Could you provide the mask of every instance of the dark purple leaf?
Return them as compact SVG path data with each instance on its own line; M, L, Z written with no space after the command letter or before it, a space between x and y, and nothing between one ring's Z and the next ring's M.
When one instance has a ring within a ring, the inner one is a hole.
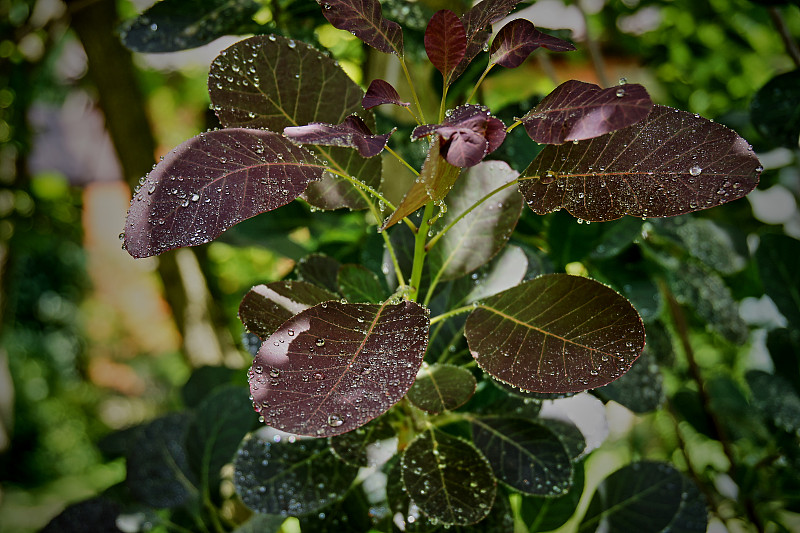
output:
M329 256L318 253L314 253L300 259L296 265L295 272L297 279L311 283L324 288L334 293L338 293L338 272L341 265L337 260Z
M250 387L256 407L268 425L293 433L321 437L341 434L361 426L386 411L404 396L414 381L427 345L429 321L423 306L408 301L396 304L347 304L335 301L323 303L302 312L286 322L264 342L250 370Z
M521 0L485 0L474 6L460 17L465 30L467 41L467 45L464 57L454 71L450 78L451 82L460 76L475 57L481 52L491 36L491 27L486 31L487 26L502 19L512 11Z
M594 138L635 124L646 118L653 108L652 101L643 86L636 84L629 84L603 89L596 85L575 80L570 80L560 85L521 119L530 137L536 142L550 144L561 144L567 141L584 140Z
M515 227L523 207L523 200L516 186L510 186L491 197L457 222L430 250L430 270L440 279L453 279L471 272L486 263L505 246ZM487 194L502 185L516 179L518 173L501 161L487 161L469 169L455 185L447 197L448 209L444 216L437 221L435 230L444 228Z
M272 334L288 319L306 309L324 301L338 300L338 296L322 288L304 281L294 281L288 280L254 286L244 297L240 304L238 313L241 321L249 331L263 340Z
M401 101L398 93L392 85L381 79L375 79L370 84L362 100L362 106L366 109L370 109L379 105L386 104L392 104L404 107L409 107L410 103Z
M465 333L470 350L480 367L499 380L527 391L553 393L582 391L604 385L616 379L626 372L641 353L644 343L644 330L640 316L627 300L606 286L587 278L562 274L549 274L531 280L479 302L467 319Z
M408 400L418 408L429 413L437 414L447 410L455 409L466 403L476 390L477 383L471 372L467 369L451 365L423 365L418 374L415 382L407 394Z
M267 36L262 35L243 40L224 50L212 63L208 84L212 104L222 124L226 127L243 127L267 129L278 132L289 126L300 126L315 122L338 125L349 115L360 111L370 129L375 126L372 114L361 110L362 89L352 81L333 59L304 43L273 35ZM367 207L360 192L345 179L326 172L321 180L308 187L303 197L314 206L323 209L351 208L360 209ZM373 188L379 187L381 180L381 163L379 159L364 159L350 149L333 147L315 147L314 151L322 157Z
M415 438L404 451L401 460L401 468L403 484L408 495L426 515L441 525L469 525L477 523L489 514L496 495L496 481L486 460L471 443L434 429L429 429Z
M215 239L224 231L243 220L287 204L299 196L311 182L321 179L324 168L313 155L279 135L268 131L234 128L203 133L183 143L167 155L148 175L133 199L127 218L123 246L134 258L147 257L178 247L199 245Z
M730 129L696 115L663 106L655 106L647 118L632 126L591 140L557 146L547 146L524 172L520 182L520 191L531 208L540 215L564 208L575 217L590 221L614 220L626 214L641 217L660 217L677 215L715 206L743 197L756 186L762 168L758 159L747 142Z
M381 6L378 0L316 0L323 8L323 15L336 28L348 31L370 46L384 53L393 53L399 56L403 57L403 40L402 29L400 25L383 17Z
M516 19L503 26L492 43L490 51L491 57L490 62L495 63L507 68L515 68L521 65L536 48L543 47L556 51L572 51L576 48L570 43L539 31L531 22L525 19Z
M389 138L394 131L381 135L374 135L358 115L349 115L342 124L334 125L319 123L312 123L304 126L288 127L284 129L284 134L294 142L298 144L309 144L355 148L362 157L368 158L379 154L384 149Z
M427 55L433 65L441 72L446 84L448 84L450 75L464 56L466 47L466 35L464 27L457 15L449 10L440 10L433 15L425 31L424 42Z
M431 201L438 201L445 197L459 176L461 169L448 163L440 154L439 141L438 136L431 145L425 162L419 176L390 217L385 220L381 228L383 230L393 225Z

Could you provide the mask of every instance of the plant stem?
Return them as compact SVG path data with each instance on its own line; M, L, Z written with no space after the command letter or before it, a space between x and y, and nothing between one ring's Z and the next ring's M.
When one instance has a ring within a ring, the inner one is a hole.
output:
M796 67L800 68L800 48L791 33L783 18L778 6L771 6L767 8L767 10L774 25L784 44L784 46L789 56L790 56Z
M466 103L469 103L475 95L479 87L491 69L494 67L495 63L489 63L477 82L474 87L468 98L466 99Z
M425 123L426 122L423 110L421 105L414 85L406 65L404 57L400 57L400 60L403 71L407 81L410 87L415 104L416 105L421 123Z
M446 108L446 99L448 91L447 79L444 78L442 95L440 105L438 122L440 123L444 121Z
M434 206L433 202L429 202L425 207L422 219L415 238L415 247L411 279L410 283L412 288L409 297L410 301L416 301L418 296L424 263L426 255L426 240L429 227L429 220L431 217Z
M520 120L516 120L515 122L508 127L506 129L506 133L509 133L514 129L521 124L522 124L522 121Z
M475 306L471 305L463 306L449 311L442 314L438 315L430 320L430 326L438 322L459 314L461 314L475 309Z
M406 161L403 157L398 154L387 145L385 149L399 161L409 169L415 176L419 176L419 172ZM394 207L391 208L394 209Z

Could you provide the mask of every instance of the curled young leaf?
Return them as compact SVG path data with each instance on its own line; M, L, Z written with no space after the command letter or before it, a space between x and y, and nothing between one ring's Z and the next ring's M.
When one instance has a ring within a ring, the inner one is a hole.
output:
M408 301L396 304L348 304L335 301L325 302L299 313L285 323L264 342L249 372L250 387L256 408L264 418L266 424L291 433L321 437L341 434L363 425L383 413L403 397L413 383L427 345L429 320L422 306Z
M639 356L644 345L644 330L640 316L627 300L608 287L590 279L563 274L548 274L531 280L481 301L467 319L465 333L470 351L480 367L499 380L527 391L553 393L582 391L607 384L625 373Z
M464 56L467 42L464 26L458 16L450 10L440 10L433 15L425 31L424 42L426 53L432 64L441 72L446 84L448 84L449 78L453 71Z
M570 80L560 85L548 95L532 110L525 115L521 120L529 136L536 142L550 144L561 144L567 141L586 140L630 126L646 118L654 106L643 85L629 84L603 89L596 85L575 80Z
M379 154L385 147L389 137L393 134L396 128L386 134L374 135L369 128L358 115L350 115L340 124L334 125L322 123L312 123L304 126L288 127L284 128L284 135L297 144L307 144L355 148L362 157L368 158Z
M370 109L379 105L386 104L392 104L404 107L409 107L411 103L401 101L397 90L389 83L381 79L375 79L370 84L362 100L362 106L365 109Z
M741 198L756 187L762 168L758 159L746 141L726 127L696 115L668 107L656 105L646 119L626 128L587 141L546 147L525 171L520 179L520 190L530 208L541 215L563 208L575 217L590 221L614 220L627 214L640 217L659 217L672 216L708 208Z
M224 231L243 220L288 204L304 192L310 182L320 180L325 168L313 155L279 135L268 131L233 128L203 133L183 143L167 155L150 173L134 196L127 218L123 246L135 258L156 255L174 248L199 245L214 240Z
M440 154L452 165L463 168L476 165L487 155L500 146L505 138L506 133L504 124L498 119L491 116L489 110L483 106L467 104L457 108L440 124L427 124L416 127L412 133L412 137L416 139L437 133L441 140Z
M383 17L381 5L378 0L316 0L323 8L323 15L336 28L348 31L370 46L384 53L393 53L401 57L403 56L403 38L402 29L400 25Z
M525 19L515 19L501 28L491 45L490 51L491 57L490 62L495 63L507 68L515 68L521 65L533 51L540 47L544 47L553 51L572 51L576 49L571 43L539 31L531 22Z

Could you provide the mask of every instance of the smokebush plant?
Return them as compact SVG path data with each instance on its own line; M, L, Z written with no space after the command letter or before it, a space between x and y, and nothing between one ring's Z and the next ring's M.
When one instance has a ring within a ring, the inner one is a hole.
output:
M300 199L313 210L360 209L383 249L362 264L340 264L335 258L315 254L298 262L293 279L255 286L243 298L238 313L255 346L247 394L242 387L226 386L235 370L199 369L183 391L189 411L160 418L133 432L126 445L129 492L149 509L174 509L170 516L141 512L144 521L200 530L276 531L286 516L298 517L302 531L431 531L441 527L470 527L480 531L549 530L564 524L574 513L584 488L583 462L593 445L568 418L539 414L544 401L591 390L602 399L623 402L635 388L639 413L660 405L653 352L639 363L645 344L643 319L628 299L613 289L613 273L602 283L584 276L548 272L547 261L563 266L573 257L565 245L575 220L599 225L589 249L595 258L614 258L642 232L642 220L686 214L742 198L757 185L762 168L748 143L730 129L699 116L653 103L642 85L623 83L610 89L575 80L564 82L537 104L503 121L475 97L490 69L519 67L537 47L563 54L575 47L519 18L492 35L491 25L510 14L520 0L485 0L460 15L444 9L431 16L424 32L424 52L441 76L441 104L435 117L424 113L408 63L402 27L384 16L378 0L325 0L320 11L330 23L398 61L409 88L408 102L384 79L371 80L365 93L328 54L298 40L273 34L252 36L229 47L214 60L207 80L213 109L223 126L185 141L155 166L133 197L124 232L124 249L137 258L210 242L238 223ZM604 523L613 531L706 531L707 504L694 482L668 463L641 460L619 470L603 481L580 522L580 531L594 531ZM174 30L172 46L161 41L171 5L163 1L123 31L123 40L134 49L163 51L202 44L203 31ZM550 216L551 258L530 239L509 243L517 228L523 210ZM396 158L413 179L399 202L387 199L382 184L402 178L382 171L381 157ZM254 12L239 6L233 15L202 18L207 40L237 27ZM411 132L375 119L377 106L395 106L415 121ZM448 93L481 57L486 65L466 97L448 98ZM238 508L221 514L228 477L251 517ZM674 260L655 247L651 253L668 269ZM657 320L648 347L665 335ZM664 235L683 235L677 223L665 226ZM534 142L517 151L522 129ZM414 163L414 149L425 153L421 166ZM636 288L625 288L635 302Z

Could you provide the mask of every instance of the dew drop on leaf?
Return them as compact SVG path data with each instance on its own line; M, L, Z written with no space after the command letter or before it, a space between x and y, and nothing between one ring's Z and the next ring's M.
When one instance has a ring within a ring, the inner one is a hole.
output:
M689 174L692 176L697 176L701 174L702 170L701 166L695 165L689 169Z
M325 340L321 338L317 338L319 339L316 339L315 344L316 346L321 347L325 345Z
M332 427L337 427L341 426L344 422L343 418L339 415L334 413L328 416L328 424Z

